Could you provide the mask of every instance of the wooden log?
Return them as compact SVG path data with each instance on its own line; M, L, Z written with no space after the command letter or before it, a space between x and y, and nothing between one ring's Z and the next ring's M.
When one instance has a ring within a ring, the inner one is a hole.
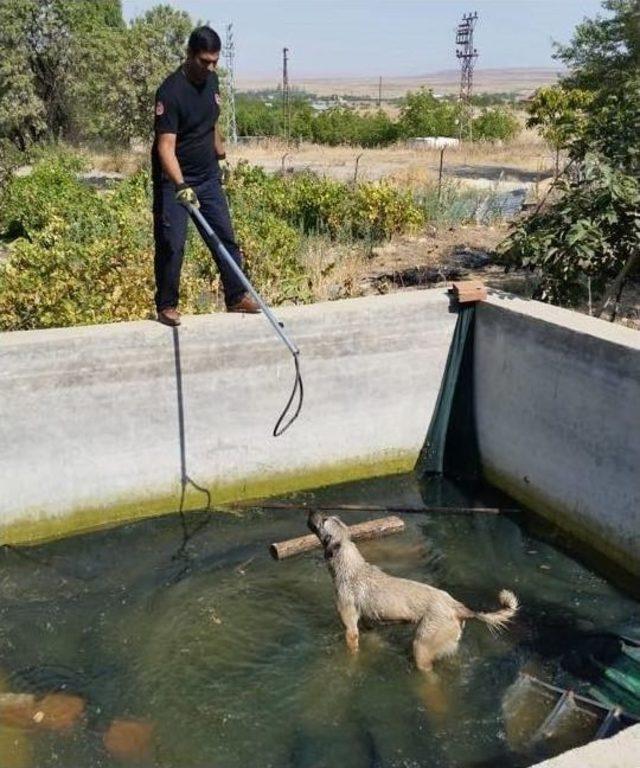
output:
M454 282L448 292L452 294L459 304L467 304L485 300L487 297L487 290L483 283L479 281L462 281L460 282Z
M386 536L404 531L405 527L404 521L395 515L389 517L377 519L349 526L350 533L353 540L366 540ZM270 545L269 550L273 558L279 560L309 551L321 548L320 542L315 534L304 536L280 542L275 542Z

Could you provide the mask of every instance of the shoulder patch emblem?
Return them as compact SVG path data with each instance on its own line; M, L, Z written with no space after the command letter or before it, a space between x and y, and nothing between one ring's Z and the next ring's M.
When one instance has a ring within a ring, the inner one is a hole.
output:
M156 104L155 108L155 112L156 116L161 116L164 112L164 105L162 101L158 101Z
M214 93L214 99L217 105L220 106L221 104L221 98L219 93Z

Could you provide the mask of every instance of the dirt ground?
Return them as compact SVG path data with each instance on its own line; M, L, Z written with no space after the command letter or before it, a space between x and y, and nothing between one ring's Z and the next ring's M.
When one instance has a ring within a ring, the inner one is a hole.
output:
M374 180L388 177L399 184L413 186L437 179L441 154L440 149L416 148L400 143L388 147L368 149L346 146L331 147L306 143L288 144L280 139L268 138L227 146L227 156L231 166L243 160L271 171L308 170L345 181L353 180L357 170L357 180ZM463 142L459 148L446 148L443 158L443 169L445 174L465 184L508 185L539 184L553 174L554 155L534 130L525 130L514 140L505 144L499 143ZM149 150L148 146L139 146L133 151L117 153L89 153L92 168L102 172L130 173L148 164Z
M276 138L228 147L227 155L231 164L244 160L270 171L309 170L341 180L373 180L388 177L400 184L412 186L437 179L441 155L440 149L416 148L401 143L386 148L364 149L346 146L332 147L303 143L299 145L288 145ZM464 143L458 148L447 148L444 153L443 171L447 175L470 185L484 179L488 185L503 184L538 184L553 174L554 156L534 131L525 130L517 139L504 145L500 143Z
M509 228L507 222L491 226L472 225L433 229L419 236L395 238L390 242L374 249L358 276L359 296L398 291L440 288L452 281L474 279L483 281L488 287L528 298L532 296L536 282L531 273L521 270L506 272L504 267L496 260L495 249L507 235ZM622 294L615 322L640 331L640 279L628 282ZM589 309L586 303L576 309L588 315Z

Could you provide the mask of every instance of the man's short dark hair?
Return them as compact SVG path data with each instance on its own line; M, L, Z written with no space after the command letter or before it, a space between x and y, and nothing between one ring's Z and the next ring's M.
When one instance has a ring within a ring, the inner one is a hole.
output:
M204 52L209 53L216 53L221 50L221 40L219 36L213 29L208 26L202 26L193 30L188 41L188 47L192 54L196 54Z

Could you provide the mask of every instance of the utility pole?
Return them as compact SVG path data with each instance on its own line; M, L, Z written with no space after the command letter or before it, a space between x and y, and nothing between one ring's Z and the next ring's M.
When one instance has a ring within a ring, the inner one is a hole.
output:
M290 130L290 101L288 69L288 55L289 49L284 46L283 51L282 93L282 112L283 134L284 139L288 142Z
M235 57L235 48L232 23L229 23L226 28L226 37L224 53L225 67L227 72L226 87L226 98L228 106L227 117L227 140L235 146L238 142L235 101L235 73L234 69Z
M472 115L471 100L473 89L473 71L479 54L474 45L474 31L478 18L478 12L463 14L463 18L456 30L456 54L461 66L460 92L459 97L460 101L465 107L466 118L468 123L467 127L469 138L472 139ZM459 130L462 136L462 123Z
M379 109L381 107L382 87L382 78L380 75L378 85L378 98L377 105Z

